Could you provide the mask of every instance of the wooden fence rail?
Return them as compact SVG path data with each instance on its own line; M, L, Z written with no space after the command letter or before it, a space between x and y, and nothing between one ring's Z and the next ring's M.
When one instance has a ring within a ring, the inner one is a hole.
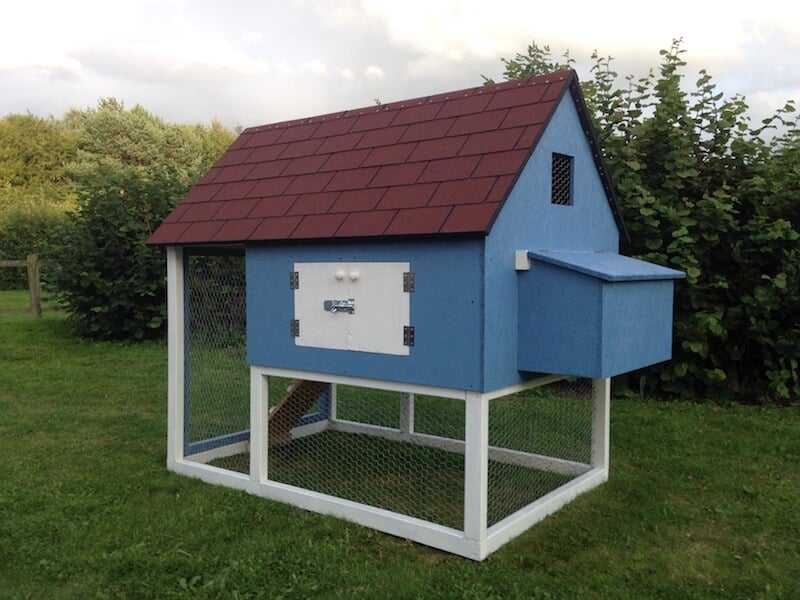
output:
M0 260L0 268L4 267L17 268L26 268L29 294L30 300L29 310L35 317L41 317L41 289L40 274L39 270L40 264L37 254L31 254L24 260Z

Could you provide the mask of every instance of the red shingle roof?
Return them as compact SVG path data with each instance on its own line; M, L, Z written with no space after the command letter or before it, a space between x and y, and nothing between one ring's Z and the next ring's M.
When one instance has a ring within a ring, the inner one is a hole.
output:
M572 70L376 106L246 129L148 240L152 244L184 244L445 234L486 234L558 102L570 85L577 90L577 78Z

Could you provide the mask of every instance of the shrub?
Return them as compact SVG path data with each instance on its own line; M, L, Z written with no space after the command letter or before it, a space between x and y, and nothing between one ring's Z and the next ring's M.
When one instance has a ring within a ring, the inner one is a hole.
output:
M166 317L164 257L162 251L145 246L145 241L187 189L174 173L165 168L146 174L121 173L110 169L97 171L95 185L82 188L79 199L79 210L69 214L49 248L50 262L45 278L46 285L56 291L56 298L67 310L71 321L81 335L104 339L143 339L163 335Z
M609 60L593 55L592 79L582 84L632 239L625 253L687 272L687 280L676 284L673 360L628 377L632 389L674 397L790 402L800 400L800 249L800 202L800 128L791 102L756 127L750 126L745 99L737 95L727 98L717 91L710 75L702 70L690 93L683 90L684 51L678 39L669 50L662 50L660 68L637 80L629 76L621 87ZM532 44L526 54L506 61L508 79L569 66L573 62L566 53L566 65L551 60L549 50Z
M44 258L51 238L57 226L64 221L66 211L69 204L58 200L54 191L48 188L13 188L8 186L0 190L0 259L18 260L25 259L27 255L35 253ZM26 273L24 269L0 269L0 289L26 289Z

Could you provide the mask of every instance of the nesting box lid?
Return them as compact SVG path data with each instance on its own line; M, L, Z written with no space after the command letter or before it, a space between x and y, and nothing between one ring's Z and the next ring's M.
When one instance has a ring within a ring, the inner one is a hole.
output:
M567 251L543 251L527 253L534 262L538 260L608 282L639 281L649 281L685 278L685 273L655 264L614 253L605 252Z
M569 70L530 78L246 129L149 238L149 244L170 245L283 241L488 233L506 198L560 101L569 92L576 107L619 229L625 231L574 71Z

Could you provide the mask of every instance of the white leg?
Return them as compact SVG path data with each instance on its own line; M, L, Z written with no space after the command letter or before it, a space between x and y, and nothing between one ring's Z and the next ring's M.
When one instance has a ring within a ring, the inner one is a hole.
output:
M593 467L608 470L609 466L610 413L610 378L593 380L593 402L594 406L592 432L592 454L591 459Z
M488 400L481 393L467 392L465 399L466 420L465 443L464 534L466 539L479 544L485 543L487 530L488 472Z
M255 367L250 368L250 392L250 476L253 481L260 482L266 481L268 477L268 458L267 454L268 444L269 389L268 378Z
M410 434L414 432L414 394L405 392L400 393L400 431L403 433Z
M184 459L184 385L185 367L184 344L185 339L184 314L184 282L183 253L182 248L171 246L167 248L167 294L168 316L168 421L167 464L171 465Z

